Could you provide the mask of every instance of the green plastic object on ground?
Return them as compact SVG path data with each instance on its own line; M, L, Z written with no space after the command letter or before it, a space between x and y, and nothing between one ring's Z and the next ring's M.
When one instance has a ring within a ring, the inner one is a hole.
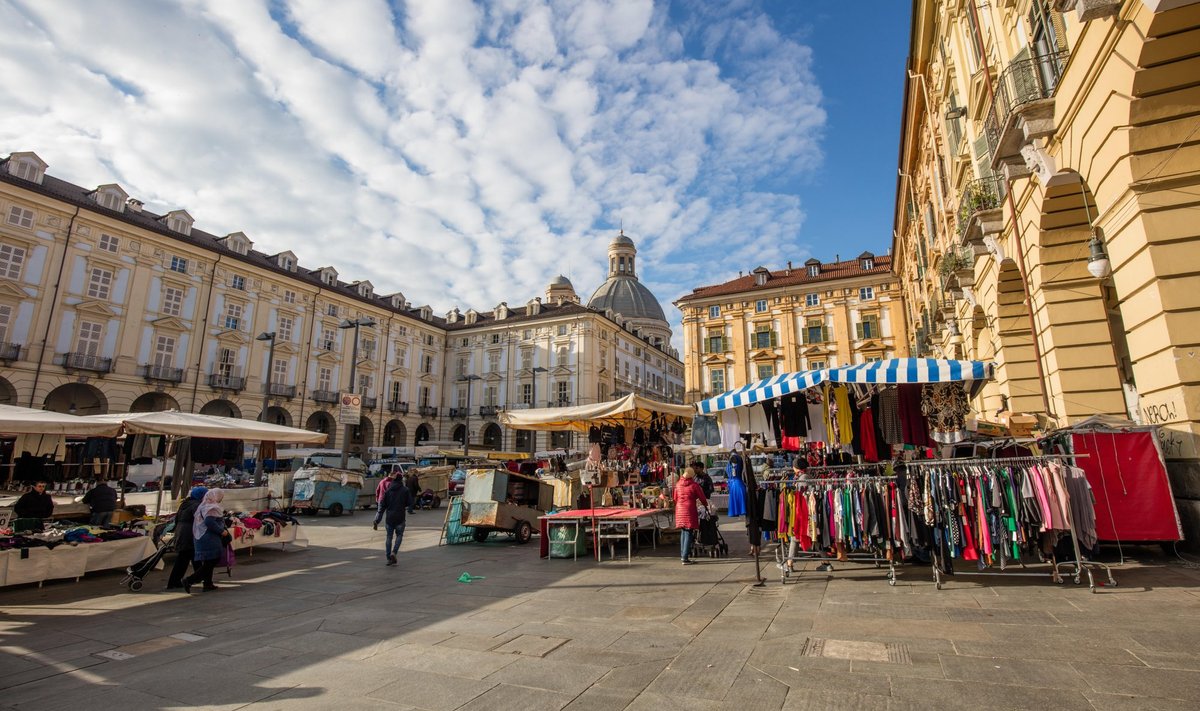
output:
M463 572L458 578L458 582L463 583L469 583L475 580L485 579L485 576L473 576L467 572Z

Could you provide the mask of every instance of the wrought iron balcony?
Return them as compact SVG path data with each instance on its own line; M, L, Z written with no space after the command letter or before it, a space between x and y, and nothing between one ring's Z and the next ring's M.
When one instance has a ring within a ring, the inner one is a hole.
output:
M387 405L389 412L400 414L409 414L409 403L400 401L390 401Z
M271 383L267 389L268 394L272 396L281 397L290 399L295 396L296 388L297 386L277 383Z
M211 388L235 391L241 391L245 385L245 378L239 375L219 373L211 373L208 378L208 384Z
M374 396L370 396L362 395L362 407L366 409L376 409L378 404L378 398Z
M0 343L0 361L11 362L9 361L19 360L22 346L20 344L10 343Z
M994 84L994 102L985 120L985 132L994 167L1004 162L1024 162L1021 156L1021 147L1031 140L1054 134L1054 107L1051 99L1060 81L1069 56L1068 52L1062 51L1013 61L1001 73Z
M958 226L961 243L965 245L981 243L985 234L998 234L1002 228L1001 202L1005 195L1006 183L1001 177L990 177L972 181L966 185L959 198Z
M334 404L338 403L339 399L339 392L330 390L324 390L319 389L311 391L311 397L314 401L323 403Z
M69 371L76 370L93 372L103 374L112 372L112 359L83 353L64 353L62 356L62 366Z
M483 405L485 406L480 406L479 411L480 416L487 417L495 416L499 409L497 406L491 405Z
M568 398L559 398L553 402L553 407L567 407L571 405L571 400Z
M418 409L419 414L423 417L436 417L438 413L438 408L435 406L420 406Z
M184 378L184 369L160 365L144 364L142 367L142 375L147 380L174 383L181 383Z
M458 419L465 418L468 412L467 408L449 408L449 417L453 419Z

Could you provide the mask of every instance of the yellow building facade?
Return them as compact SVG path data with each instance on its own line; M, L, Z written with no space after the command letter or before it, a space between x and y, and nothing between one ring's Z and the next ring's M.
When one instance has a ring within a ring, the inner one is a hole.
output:
M815 257L801 265L773 271L761 266L726 283L699 287L674 302L683 315L685 402L694 402L781 373L840 366L908 355L906 322L891 258L867 252L852 260L821 264Z
M630 390L668 401L682 398L682 365L669 345L670 329L661 334L615 312L583 306L563 276L523 306L435 315L429 306L413 306L400 294L377 294L369 281L344 281L334 267L304 268L293 252L263 254L242 231L222 236L202 232L184 209L153 215L115 183L87 189L53 177L38 154L19 151L0 161L0 403L85 415L166 409L257 419L265 408L267 421L328 433L328 446L363 453L370 446L403 446L470 435L470 442L498 449L538 449L559 443L548 434L516 433L498 425L499 409L589 403ZM339 392L361 392L364 408L358 427L337 426ZM633 241L619 235L610 251L634 254Z
M1200 4L1191 0L1000 0L986 4L958 0L915 0L902 124L893 252L903 288L913 352L994 361L998 378L984 389L975 407L984 412L1018 411L1042 414L1049 423L1069 424L1097 414L1119 415L1160 427L1160 440L1187 529L1200 531L1200 358L1194 345L1200 325L1200 223L1196 197L1200 192Z

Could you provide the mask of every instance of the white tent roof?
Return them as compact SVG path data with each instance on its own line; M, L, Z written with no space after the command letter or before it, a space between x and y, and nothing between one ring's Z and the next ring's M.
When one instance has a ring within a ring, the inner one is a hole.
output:
M693 406L665 403L641 397L635 394L629 394L617 400L595 404L570 407L504 411L499 414L500 423L509 427L528 430L559 431L572 430L586 433L591 426L607 425L636 426L649 423L652 413L674 417L692 418L696 414Z
M271 441L279 443L303 443L321 445L326 441L327 435L306 430L243 419L169 411L142 413L126 413L88 416L79 419L100 423L117 424L126 434L144 434L186 436L251 441Z
M0 433L7 435L34 434L111 437L118 435L120 428L119 424L92 421L87 418L74 415L7 405L0 405Z

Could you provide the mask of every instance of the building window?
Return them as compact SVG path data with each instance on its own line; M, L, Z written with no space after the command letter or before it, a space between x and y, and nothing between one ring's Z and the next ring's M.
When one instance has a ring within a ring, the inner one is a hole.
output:
M826 362L822 360L809 360L809 370L818 370L826 368Z
M874 300L874 291L873 287L869 286L859 288L859 299L865 301Z
M280 258L280 265L284 270L289 271L293 271L294 264L291 258L285 256Z
M321 339L318 345L321 350L330 351L334 350L336 342L336 338L335 329L330 326L323 326L322 329Z
M234 274L231 278L231 282L230 284L233 289L241 290L245 291L245 279L243 276Z
M725 371L722 369L712 369L710 372L710 383L711 393L715 394L719 394L725 391Z
M499 344L501 340L500 333L493 333L491 336L491 344Z
M14 160L9 163L10 173L15 176L24 180L32 182L41 182L40 170L34 162L26 160Z
M708 331L706 339L706 352L713 354L726 352L728 343L722 330L713 329Z
M426 374L432 373L433 369L433 356L427 353L423 355L422 372Z
M766 312L768 307L768 303L767 300L757 300L755 304L755 311L759 313Z
M294 323L293 317L288 316L281 316L278 318L277 333L279 340L286 342L291 342Z
M296 301L296 292L289 290L285 290L283 294L283 302L289 304L294 304Z
M570 383L566 381L560 381L556 383L556 401L559 406L570 404Z
M407 335L407 327L402 325L398 326L395 326L395 332L397 336L403 336Z
M530 340L532 337L532 329L525 329L522 334L522 340Z
M569 359L569 353L567 347L561 347L557 349L556 356L556 364L561 367L568 365Z
M501 355L498 351L493 353L489 353L488 358L488 372L498 372L500 369L500 359Z
M226 307L226 312L224 322L224 328L231 330L240 330L243 309L240 304L230 303Z
M881 362L881 357L877 356L869 356L865 358L865 363L872 363Z
M804 343L811 344L817 344L829 342L827 331L821 319L810 319L805 323L804 334Z
M176 272L186 274L188 271L188 263L187 259L177 256L172 256L169 269Z
M0 277L16 280L20 279L26 254L26 248L0 243Z
M807 307L814 307L820 305L820 298L819 294L815 293L809 293L811 294L806 294L805 298Z
M98 244L100 250L101 250L113 253L118 253L119 239L113 236L106 234L101 234Z
M232 377L235 369L236 355L234 349L222 348L219 353L217 365L217 374L225 378Z
M778 345L776 332L765 326L761 326L756 328L754 335L753 347L758 348L772 348Z
M419 407L428 407L430 400L430 388L427 386L421 386L419 393Z
M876 338L880 337L878 315L872 314L863 316L861 321L856 324L856 336L860 340Z
M403 402L403 383L400 381L393 381L391 384L390 402L395 403Z
M359 345L360 359L371 361L375 359L376 343L373 339L368 338L364 338Z
M113 272L111 270L95 267L91 270L88 288L86 293L89 298L104 300L108 299L110 295L113 276Z
M328 367L318 367L317 384L317 390L329 391L332 390L332 369Z
M464 377L467 373L467 357L461 357L457 359L456 368L455 372L457 377Z
M331 303L327 305L327 316L337 317L339 312L339 307L335 304Z
M81 321L79 327L76 345L76 352L83 355L91 356L95 356L99 355L102 335L102 326L98 323L86 321Z
M280 358L274 361L272 372L272 383L286 384L288 380L288 359Z
M358 387L357 392L362 395L370 397L373 392L373 383L374 377L370 374L360 374L358 376Z
M557 335L563 336L567 335L568 329L567 325L561 323L557 328Z
M533 406L532 398L533 396L533 391L532 384L522 384L521 388L522 390L522 403L526 405Z
M521 368L527 370L533 368L533 353L532 349L523 349L521 353Z
M457 407L461 410L466 408L467 390L465 387L459 387L456 394L457 402Z
M173 367L175 354L176 340L174 336L157 335L153 364L159 367Z
M0 304L0 343L8 343L8 333L12 315L12 307L4 304Z
M163 291L163 305L161 310L164 315L177 317L182 315L183 291L184 290L172 287L165 287Z
M714 305L709 307L708 312L709 317L714 319L720 317L720 305Z
M810 265L807 269L808 277L818 277L820 274L820 265Z
M34 215L33 211L13 205L7 219L8 223L16 226L29 229L34 225Z
M775 368L774 364L759 364L757 367L757 376L759 380L770 378L775 375Z
M489 386L484 389L484 399L483 406L493 407L497 405L497 388L494 386Z
M407 361L407 349L398 342L395 344L396 362L397 366L405 366Z

